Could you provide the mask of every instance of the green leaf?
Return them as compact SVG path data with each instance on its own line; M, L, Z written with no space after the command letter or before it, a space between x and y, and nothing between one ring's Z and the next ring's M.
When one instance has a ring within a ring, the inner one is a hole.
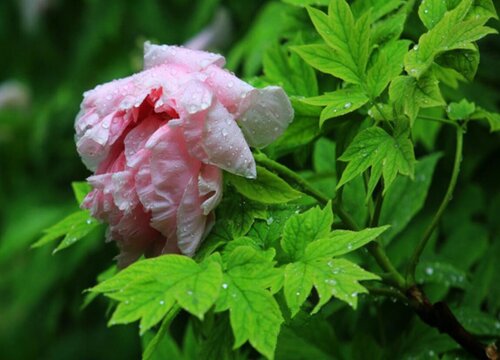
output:
M262 354L272 360L277 340L283 318L278 304L269 290L278 277L281 277L281 272L276 269L272 260L274 252L263 253L249 247L242 246L235 249L228 258L223 280L221 293L216 305L216 312L230 310L230 321L235 339L234 348L238 348L247 341Z
M339 90L319 96L303 99L302 101L307 104L319 106L326 106L321 113L320 120L320 128L326 120L346 114L355 111L368 102L369 98L361 88L357 87L348 88Z
M464 19L471 6L473 0L462 0L458 6L454 9L445 13L442 19L429 31L421 36L416 47L405 56L405 70L412 76L419 78L427 71L432 64L436 56L443 52L458 49L465 49L474 50L475 48L472 42L476 41L489 34L496 33L497 31L483 25L488 21L488 17L482 17L470 19Z
M357 0L353 2L351 7L355 17L356 18L366 13L371 12L371 20L376 21L385 16L391 12L397 9L404 2L401 0Z
M426 108L444 105L446 104L441 94L438 80L432 75L427 74L418 79L408 76L399 76L392 81L389 90L389 96L397 112L407 115L412 122L418 114L420 108Z
M367 84L371 97L374 98L378 97L385 89L389 83L391 81L403 71L403 60L408 48L410 42L406 40L397 40L389 43L382 47L375 55L375 59L367 74Z
M77 201L78 205L80 205L83 201L85 197L92 189L90 185L86 182L72 182L72 186L76 201Z
M453 310L454 315L456 316L458 320L464 327L468 331L475 335L481 336L485 336L500 337L500 322L495 316L467 307L461 306L458 308Z
M332 231L327 238L320 239L309 244L306 249L303 258L305 260L312 260L323 257L337 257L356 250L377 238L391 226L381 226L383 227L369 228L360 231L338 230Z
M467 15L467 18L485 18L489 19L491 18L498 19L498 17L493 0L475 0L470 10Z
M415 177L413 180L406 177L397 178L394 183L385 195L380 216L379 224L390 224L391 228L384 234L384 242L387 243L402 230L403 230L410 221L422 208L425 202L432 179L433 173L436 165L442 154L437 153L423 158L416 163L415 170Z
M293 5L297 6L304 7L312 5L321 5L325 6L329 4L330 0L281 0L284 2Z
M353 15L349 6L345 0L332 0L329 5L328 15L314 8L308 8L309 15L316 29L328 46L335 50L335 57L340 69L342 69L342 79L357 84L362 84L364 80L365 71L369 56L370 32L369 14L365 14L355 22Z
M286 301L291 311L292 316L296 315L309 295L313 286L317 289L320 300L311 313L315 313L334 296L356 309L358 294L368 292L358 281L379 279L379 277L362 269L358 266L347 260L343 259L333 259L322 256L316 258L311 258L288 264L285 269L284 292ZM309 246L314 245L313 241Z
M500 114L498 113L490 112L484 109L478 107L476 111L476 112L471 115L471 119L476 120L487 120L489 124L491 133L492 132L499 131L500 129Z
M469 81L473 81L477 71L480 59L479 51L475 50L455 50L447 52L436 58L436 62L440 65L447 68L452 69L460 74Z
M298 148L311 142L315 138L317 137L320 131L316 117L295 116L294 120L288 127L282 136L265 148L264 152L272 158L278 158L289 153Z
M466 273L463 271L448 263L438 262L421 262L418 266L416 272L416 278L418 283L433 283L449 287L454 287L464 289L468 285Z
M407 16L406 12L400 12L383 20L379 21L372 25L372 29L371 42L373 45L378 44L382 44L394 40L399 39L403 31Z
M289 218L289 220L284 225L281 243L282 248L289 256L293 260L298 260L303 256L307 245L311 242L329 236L333 222L333 215L330 202L322 209L315 207L301 214L297 214Z
M415 160L412 143L408 136L408 131L402 131L394 137L390 135L384 130L378 127L372 127L364 130L357 134L353 141L339 159L348 163L337 186L339 188L346 183L352 180L370 167L372 171L370 177L368 192L367 197L371 194L380 177L383 176L384 182L384 194L391 185L398 173L408 176L413 177Z
M282 86L289 95L314 96L318 94L318 87L314 70L309 66L295 53L288 54L285 46L277 44L269 49L264 56L263 63L265 76L272 83ZM302 42L299 38L298 43Z
M266 204L277 204L297 199L303 196L300 192L292 188L289 184L273 173L263 167L257 166L257 179L248 179L228 173L225 174L229 181L236 189L240 193L244 196L254 201Z
M447 6L445 1L439 0L425 0L427 1L422 1L419 7L418 12L420 18L423 23L429 30L433 28L442 18L447 10Z
M72 245L83 238L100 225L96 220L92 218L87 210L81 210L70 215L48 229L44 230L45 235L32 245L32 248L37 248L52 242L62 237L63 239L53 252L55 253Z
M126 324L140 319L140 329L142 334L156 324L177 304L182 308L201 319L217 299L222 283L222 271L217 257L213 256L198 264L189 257L178 255L166 255L151 259L138 261L108 280L95 286L91 291L100 293L119 302L109 324Z
M469 118L471 114L473 114L475 110L475 104L467 101L466 99L462 99L459 103L453 102L448 105L447 111L448 117L452 120L464 120Z

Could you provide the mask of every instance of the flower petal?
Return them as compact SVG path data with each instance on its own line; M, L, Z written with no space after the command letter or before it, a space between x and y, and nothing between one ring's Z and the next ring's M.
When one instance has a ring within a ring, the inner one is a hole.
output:
M233 117L219 102L215 102L208 112L203 133L203 145L208 157L208 162L232 173L250 178L256 177L256 168L255 161L242 133Z
M225 65L225 60L223 56L217 54L206 52L202 52L181 47L165 45L154 45L149 42L144 42L144 69L146 70L161 65L178 65L183 67L187 67L192 71L200 71L212 64L221 67Z
M219 168L211 165L204 164L202 165L198 179L198 186L199 194L205 199L201 205L204 215L208 215L218 205L221 200L222 196L222 173Z
M243 110L238 120L246 139L250 146L261 148L267 146L284 132L293 118L294 113L289 99L281 87L269 86L262 89L254 89L245 99L242 105Z
M205 231L206 217L202 212L200 195L198 191L198 182L196 177L193 177L189 182L184 193L177 212L177 241L179 248L184 255L193 256L201 241Z

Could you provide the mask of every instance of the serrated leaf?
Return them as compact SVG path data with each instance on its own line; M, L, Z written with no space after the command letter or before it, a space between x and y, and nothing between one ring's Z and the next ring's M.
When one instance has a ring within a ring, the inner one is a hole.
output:
M321 113L320 120L320 128L326 120L352 112L358 109L368 102L369 98L361 88L357 87L349 87L351 88L341 89L330 93L326 93L320 96L303 99L302 101L307 104L319 106L325 106Z
M313 286L315 287L319 295L320 300L311 313L316 313L333 296L345 302L355 309L357 305L357 298L358 294L368 292L358 281L380 279L377 275L368 272L362 269L358 266L345 259L334 259L322 256L288 264L285 269L284 293L287 304L292 312L292 316L296 315L302 305L310 294Z
M391 80L400 74L403 69L403 60L408 48L410 42L406 40L397 40L389 43L382 47L375 55L375 59L367 74L367 84L371 97L374 98L378 97L385 89Z
M350 7L345 0L332 0L329 5L328 15L314 8L308 8L309 15L315 27L328 46L335 50L335 54L339 65L342 69L344 81L347 77L350 82L357 84L363 83L365 70L368 60L369 54L370 32L369 14L362 15L355 23Z
M371 127L360 132L354 139L339 159L348 163L337 186L339 188L346 183L350 181L371 167L371 173L367 197L370 195L380 177L383 176L384 182L384 193L388 190L398 173L404 175L412 177L414 173L414 168L415 160L412 141L408 138L408 131L403 131L393 137L384 130L378 127Z
M227 173L226 176L231 184L234 186L239 193L251 200L265 204L277 204L297 199L303 196L303 194L293 188L286 182L276 175L263 167L257 166L257 179L248 179Z
M389 90L389 96L397 112L407 115L412 122L416 117L420 108L426 108L444 105L446 104L441 94L438 81L433 75L427 74L418 79L408 76L399 76L392 81Z
M90 185L86 182L72 182L72 187L75 197L76 200L79 206L82 203L85 197L92 189Z
M229 255L223 281L221 294L216 305L216 312L229 310L231 326L233 330L235 341L234 348L238 348L247 341L262 354L271 360L274 355L277 339L283 318L278 304L268 289L281 274L274 266L272 259L273 253L265 254L248 247L243 246L236 249Z
M320 239L309 244L306 249L303 258L305 260L313 260L322 257L337 257L356 250L361 247L374 240L387 230L391 226L380 226L382 227L371 228L367 228L360 231L338 230L332 231L327 238Z
M474 0L473 4L467 15L467 18L486 18L488 19L493 18L498 19L498 17L493 0Z
M425 202L432 179L433 173L438 160L442 155L438 153L419 159L415 167L415 176L413 180L406 177L397 178L394 183L385 195L380 216L379 224L390 224L391 228L384 234L384 241L386 244L399 233L422 208Z
M448 117L452 120L463 120L467 119L474 113L475 109L475 104L467 101L466 99L462 99L459 103L453 102L448 105L447 111Z
M218 297L222 282L222 271L217 257L211 257L199 264L189 257L178 255L166 255L151 259L143 260L133 264L110 279L94 287L91 291L100 293L119 302L118 306L112 316L110 324L123 324L141 320L141 334L156 324L177 304L182 308L201 319Z
M322 209L315 207L301 214L293 215L284 225L281 243L282 248L289 256L293 260L300 259L304 254L307 245L311 242L329 236L333 222L333 215L330 202Z
M45 235L32 245L33 248L41 247L63 237L63 239L59 244L54 251L54 253L59 251L72 245L83 238L100 225L96 220L92 218L87 210L82 210L71 214L56 224L44 231Z
M472 42L476 41L489 34L495 33L498 31L483 25L488 21L488 17L481 17L470 19L464 19L472 4L472 0L462 0L457 7L450 11L446 12L442 19L429 31L421 36L416 47L407 54L405 58L405 68L409 75L419 78L423 75L432 64L436 56L443 52L458 49L465 49L474 50L475 48Z

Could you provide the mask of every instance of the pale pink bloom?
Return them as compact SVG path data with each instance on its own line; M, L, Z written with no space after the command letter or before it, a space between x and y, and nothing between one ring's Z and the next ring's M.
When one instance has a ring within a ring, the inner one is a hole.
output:
M282 134L294 115L288 98L281 88L272 86L261 89L254 88L223 69L225 59L220 55L173 46L158 46L145 43L144 71L129 77L101 85L85 93L80 112L75 122L77 149L87 167L95 173L87 179L94 189L84 200L82 207L90 209L93 216L109 224L106 239L116 241L121 249L119 264L125 266L143 254L153 256L169 252L179 252L192 256L214 222L213 211L220 201L222 194L222 170L250 178L256 177L256 166L249 146L264 147Z

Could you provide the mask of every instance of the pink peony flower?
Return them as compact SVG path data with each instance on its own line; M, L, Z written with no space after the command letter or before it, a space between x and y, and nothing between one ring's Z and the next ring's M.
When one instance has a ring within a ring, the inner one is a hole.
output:
M144 254L148 257L170 252L180 252L192 256L214 222L213 211L222 198L222 170L250 178L256 177L255 163L249 146L264 147L285 131L294 114L288 98L281 88L272 86L261 89L254 88L223 69L225 60L221 55L172 46L158 46L145 43L145 70L130 77L113 81L86 92L75 124L77 149L87 167L95 173L87 179L93 187L81 206L90 210L93 216L109 224L106 239L116 241L120 247L119 264L125 266Z

